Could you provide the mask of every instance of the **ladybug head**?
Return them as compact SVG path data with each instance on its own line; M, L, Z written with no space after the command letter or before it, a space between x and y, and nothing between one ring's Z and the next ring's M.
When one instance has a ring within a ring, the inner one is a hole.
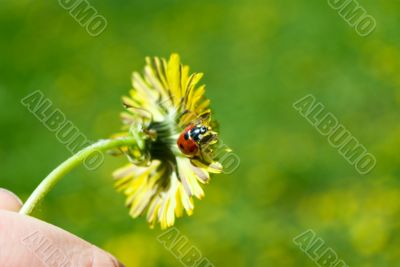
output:
M200 133L203 134L207 132L208 130L209 129L205 126L203 124L200 128Z
M205 125L199 124L198 124L190 130L190 136L194 141L198 142L202 141L201 140L208 131L209 129Z

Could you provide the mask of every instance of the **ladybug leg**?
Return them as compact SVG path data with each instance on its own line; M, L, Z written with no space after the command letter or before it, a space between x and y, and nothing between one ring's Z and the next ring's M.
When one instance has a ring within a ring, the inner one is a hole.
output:
M205 146L203 146L200 142L199 147L199 151L198 155L201 160L201 161L206 162L210 162L212 161L210 156L206 153L207 150Z

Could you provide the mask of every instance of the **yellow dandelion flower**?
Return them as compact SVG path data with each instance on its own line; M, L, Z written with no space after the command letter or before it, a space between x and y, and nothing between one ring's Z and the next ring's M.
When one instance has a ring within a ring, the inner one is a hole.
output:
M147 213L147 220L152 227L159 222L163 229L173 225L176 217L182 216L185 210L188 215L192 214L194 208L193 197L200 199L205 195L201 185L208 183L210 179L210 173L219 173L223 170L221 164L216 160L215 151L219 136L215 130L216 124L211 118L211 112L209 108L210 101L204 97L205 85L197 86L203 74L199 73L189 74L189 67L181 64L178 54L172 54L169 60L157 58L147 58L143 76L135 72L132 77L133 88L129 96L122 99L126 109L121 115L124 126L124 131L116 136L120 137L133 136L137 141L135 145L120 148L128 156L129 164L115 171L113 175L116 180L116 188L127 196L126 203L130 210L130 215L135 218Z

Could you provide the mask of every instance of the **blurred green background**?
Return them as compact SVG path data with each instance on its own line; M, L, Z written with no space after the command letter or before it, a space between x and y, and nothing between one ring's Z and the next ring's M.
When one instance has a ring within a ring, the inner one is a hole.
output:
M108 21L108 27L99 37L92 37L55 1L3 0L0 4L0 160L1 164L0 185L15 192L25 200L44 176L71 154L19 101L30 92L41 90L84 133L93 140L106 137L120 129L119 113L122 109L120 97L129 92L131 71L143 69L145 56L168 57L171 52L178 52L193 71L205 73L204 82L216 116L221 125L222 138L241 158L240 168L232 174L216 176L206 188L206 199L196 202L195 215L177 220L176 227L217 266L317 266L292 242L292 238L311 228L350 266L400 266L400 112L400 65L399 2L390 0L375 1L363 0L358 2L377 20L377 29L369 37L360 37L325 1L309 0L224 0L182 1L178 0L120 1L89 1ZM100 169L90 172L81 167L69 175L48 195L35 216L65 229L113 253L128 266L181 266L180 262L155 239L162 231L149 229L144 218L132 220L124 206L124 197L114 190L111 172L126 162L124 158L109 157ZM377 159L377 166L369 175L362 176L303 118L292 107L292 103L310 92L314 94Z

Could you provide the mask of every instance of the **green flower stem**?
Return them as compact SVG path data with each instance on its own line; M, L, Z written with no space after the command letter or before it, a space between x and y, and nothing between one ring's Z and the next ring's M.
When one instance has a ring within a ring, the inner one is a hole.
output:
M105 140L101 140L83 149L69 158L61 164L48 175L39 185L31 195L20 210L20 214L30 215L34 209L52 188L61 180L63 176L70 172L73 168L77 166L84 161L90 156L97 152L104 152L111 149L136 144L136 140L131 137L127 137L123 138Z

